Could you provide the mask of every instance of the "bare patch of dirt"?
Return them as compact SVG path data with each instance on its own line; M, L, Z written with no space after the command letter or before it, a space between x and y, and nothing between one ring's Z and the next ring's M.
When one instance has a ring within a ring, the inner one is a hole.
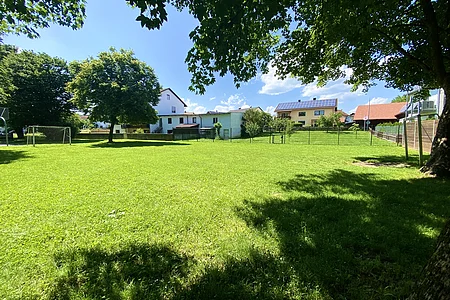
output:
M354 165L358 165L358 166L375 168L380 167L386 167L401 168L405 168L409 167L409 165L405 163L393 162L380 162L362 161L356 161L358 162L353 162Z

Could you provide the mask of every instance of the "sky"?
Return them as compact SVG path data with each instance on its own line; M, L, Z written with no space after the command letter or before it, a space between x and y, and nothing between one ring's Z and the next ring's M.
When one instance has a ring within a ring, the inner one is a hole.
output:
M385 88L383 82L379 82L365 94L361 89L351 93L351 86L345 84L343 79L331 82L320 88L313 84L304 85L293 77L282 80L276 78L274 68L270 68L268 74L262 74L237 89L234 85L232 76L219 77L214 85L208 87L205 95L198 95L188 90L191 76L184 61L187 54L192 45L189 34L199 23L185 11L179 12L172 7L168 7L168 20L161 29L150 31L142 27L135 19L140 12L128 6L124 0L110 0L106 1L98 0L90 0L86 8L86 19L83 28L75 31L71 29L52 24L49 28L39 30L40 38L36 39L12 35L5 37L4 43L13 44L23 49L46 53L69 61L80 60L95 56L111 47L133 50L138 59L145 62L154 69L161 85L165 88L170 88L188 104L187 111L201 113L211 110L225 111L233 109L249 107L260 107L271 114L278 103L302 100L338 98L338 108L348 113L354 111L357 106L365 104L388 103L401 92L391 88ZM347 69L347 75L352 71Z

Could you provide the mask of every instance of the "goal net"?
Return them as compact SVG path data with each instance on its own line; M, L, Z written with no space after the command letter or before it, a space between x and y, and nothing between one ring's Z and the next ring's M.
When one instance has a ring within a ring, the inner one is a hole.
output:
M37 144L54 143L71 144L71 127L49 126L29 126L27 130L27 145L31 144L34 146Z

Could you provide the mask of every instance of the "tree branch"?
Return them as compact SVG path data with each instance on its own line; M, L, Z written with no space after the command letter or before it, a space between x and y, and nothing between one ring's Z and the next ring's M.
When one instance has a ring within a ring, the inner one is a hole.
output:
M419 59L403 48L399 42L384 32L376 28L373 28L373 32L374 31L385 37L385 38L389 40L396 50L405 57L412 63L416 64L424 69L429 72L433 72L433 69L423 61Z

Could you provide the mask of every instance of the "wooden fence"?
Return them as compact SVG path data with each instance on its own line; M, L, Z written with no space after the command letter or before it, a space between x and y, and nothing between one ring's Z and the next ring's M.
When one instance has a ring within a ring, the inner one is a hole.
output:
M437 130L438 120L425 120L421 122L422 128L422 146L424 152L431 152L432 143ZM373 131L373 134L380 138L401 144L404 148L404 128L402 123L394 128L390 128L389 133L385 132L377 131ZM417 119L406 123L406 135L409 149L419 150L419 132Z

